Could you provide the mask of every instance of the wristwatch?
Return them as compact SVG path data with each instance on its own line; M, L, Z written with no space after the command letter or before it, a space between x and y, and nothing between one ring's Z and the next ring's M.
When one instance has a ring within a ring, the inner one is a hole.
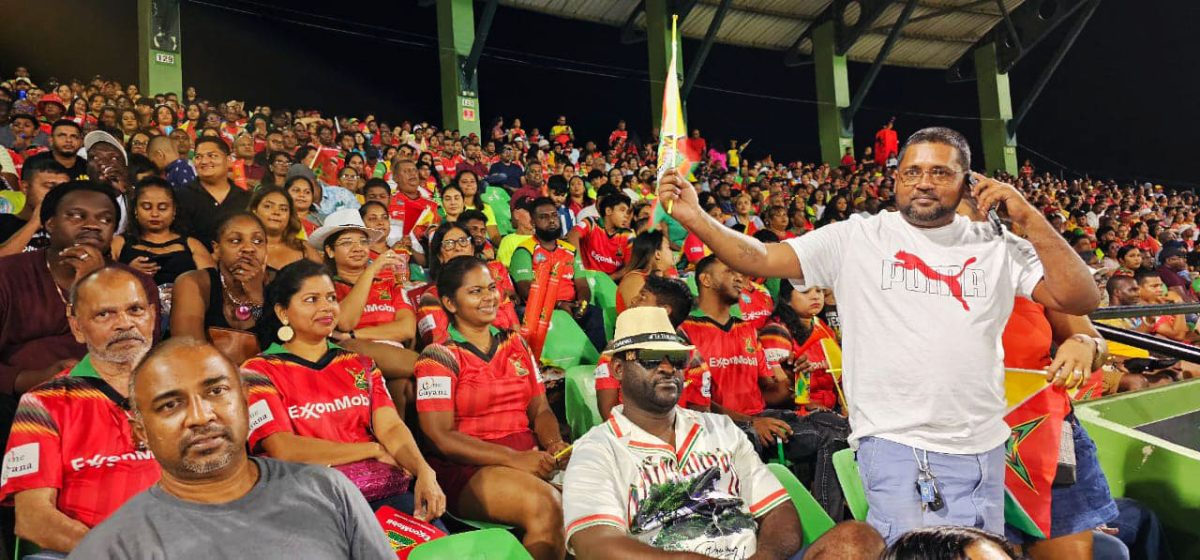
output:
M1071 335L1070 339L1092 344L1094 348L1094 352L1091 370L1094 371L1103 365L1105 355L1108 353L1106 340L1100 337L1094 337L1081 333Z

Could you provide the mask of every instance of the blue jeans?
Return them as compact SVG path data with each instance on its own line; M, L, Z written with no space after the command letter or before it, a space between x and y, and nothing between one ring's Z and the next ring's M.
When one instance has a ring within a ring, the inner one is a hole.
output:
M918 528L947 525L976 527L998 534L1004 534L1004 445L980 454L958 455L928 452L928 462L945 505L938 511L924 510L917 486L919 472L916 456L926 459L924 452L902 444L874 437L865 437L858 442L857 459L869 510L866 521L881 534L889 546L905 533Z

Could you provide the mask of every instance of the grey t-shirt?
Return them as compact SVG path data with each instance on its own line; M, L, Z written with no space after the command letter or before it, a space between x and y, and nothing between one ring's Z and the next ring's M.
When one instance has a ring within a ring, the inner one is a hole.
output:
M105 521L91 531L69 557L84 559L131 559L252 558L256 560L281 559L395 559L395 554L366 501L356 487L341 474L329 468L252 457L260 468L260 479L243 498L224 504L200 504L183 501L165 492L157 485L135 496Z

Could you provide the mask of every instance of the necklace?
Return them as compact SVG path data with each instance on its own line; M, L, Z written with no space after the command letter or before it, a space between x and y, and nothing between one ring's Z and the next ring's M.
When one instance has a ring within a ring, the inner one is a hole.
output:
M262 309L262 303L256 304L252 302L245 302L236 298L228 288L224 274L218 271L218 275L222 285L223 292L236 306L234 310L234 316L239 321L247 321L253 317L255 323L261 317ZM245 290L243 285L243 292Z
M65 306L70 307L68 299L65 295L63 291L54 278L53 273L48 259L47 257L46 261L46 267L49 274L51 282Z

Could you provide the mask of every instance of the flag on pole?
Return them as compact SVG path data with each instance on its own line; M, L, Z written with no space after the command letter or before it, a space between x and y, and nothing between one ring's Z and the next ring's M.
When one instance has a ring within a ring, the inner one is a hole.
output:
M663 99L659 141L657 179L661 180L668 171L674 169L686 178L691 174L695 165L700 161L701 154L696 154L687 142L688 132L684 122L677 73L677 59L679 48L677 34L677 15L672 15L671 54L664 81ZM650 228L656 228L658 224L669 212L669 208L663 209L656 199L651 220Z

